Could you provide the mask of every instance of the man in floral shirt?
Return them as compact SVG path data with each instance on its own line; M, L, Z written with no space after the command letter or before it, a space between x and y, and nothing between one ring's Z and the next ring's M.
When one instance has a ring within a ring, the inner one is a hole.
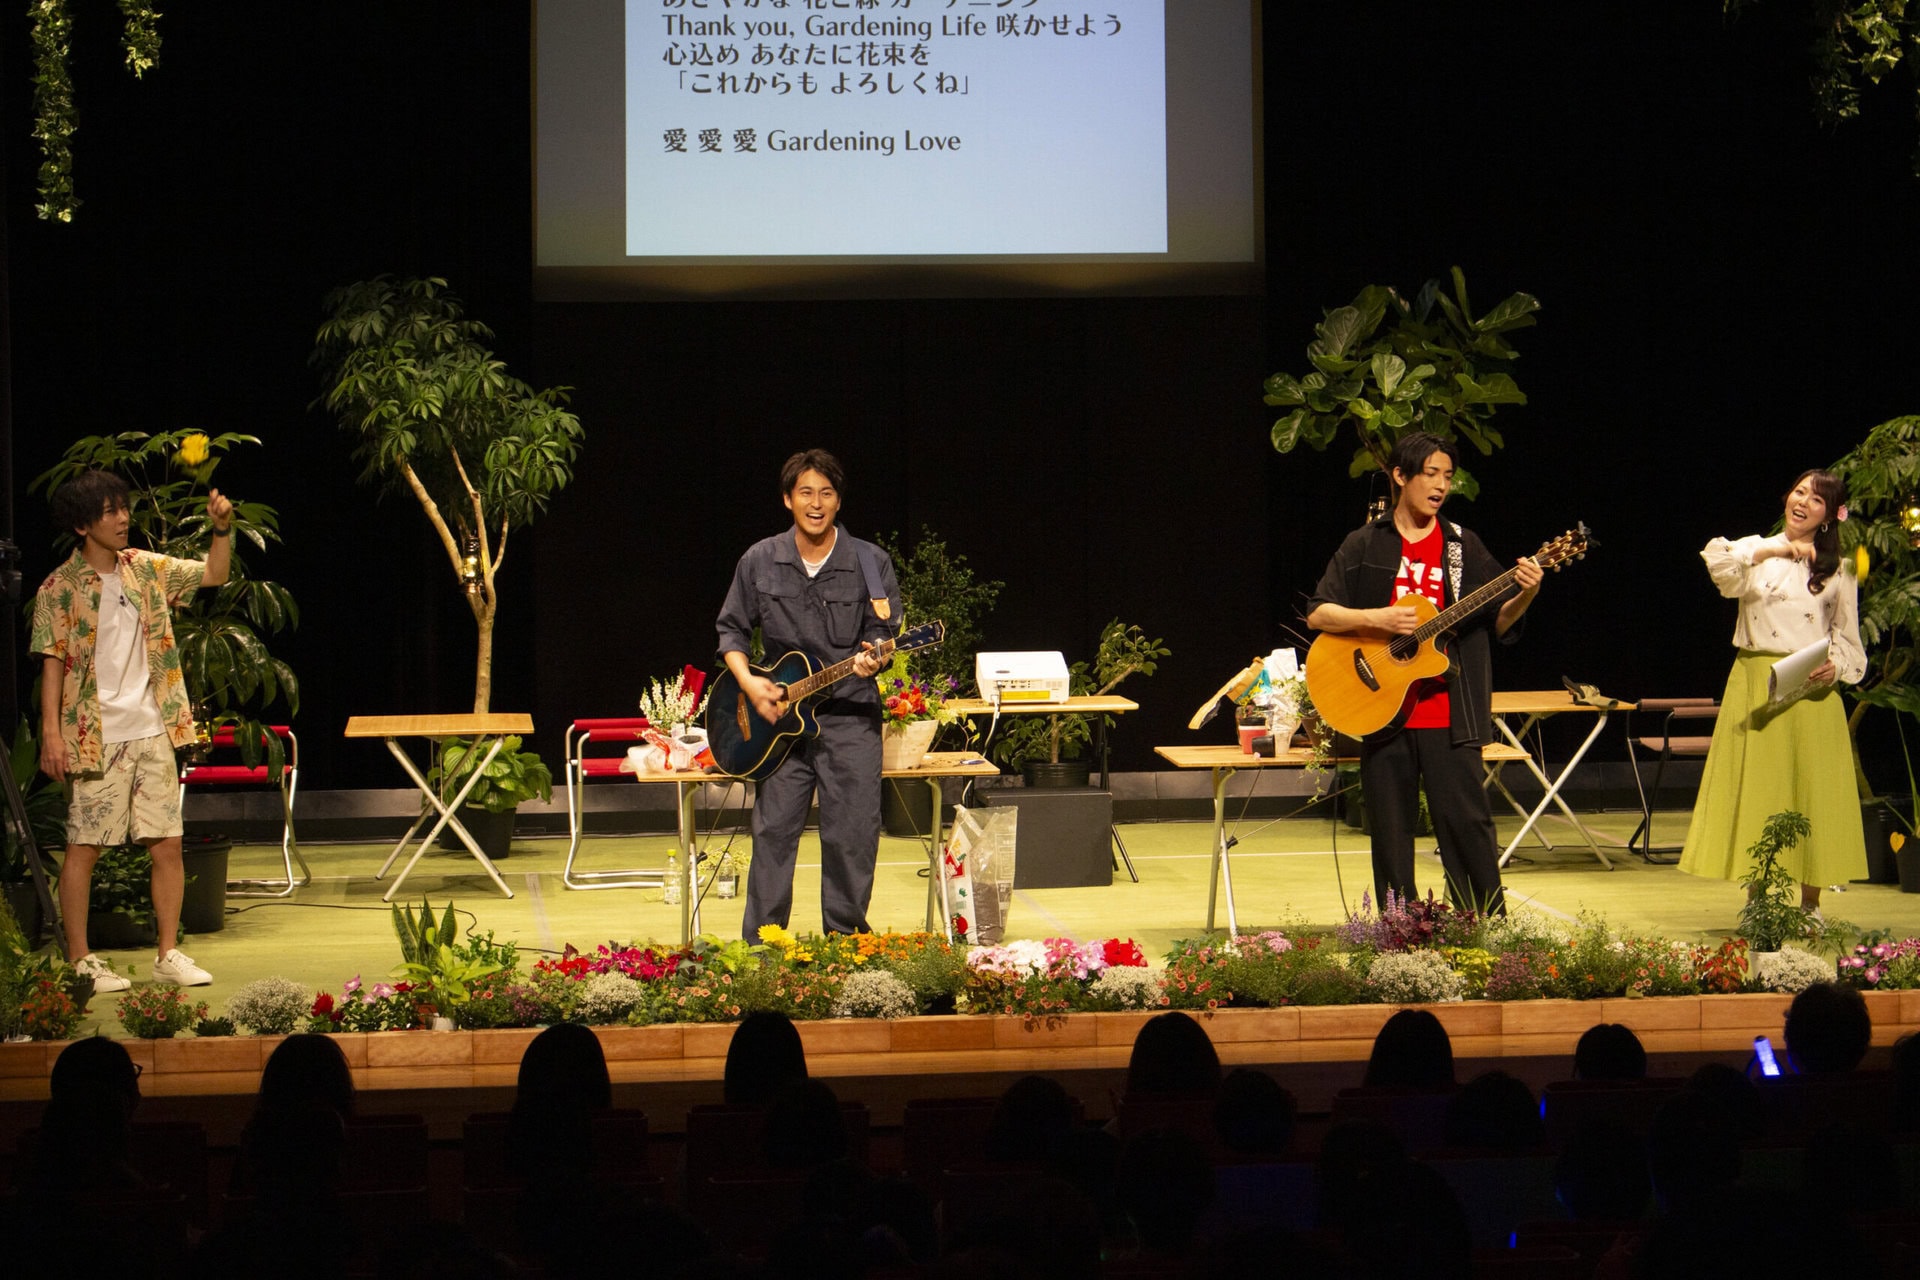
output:
M31 628L31 652L42 655L40 768L49 778L71 783L68 841L58 885L70 960L101 991L124 990L131 982L91 951L85 938L91 877L102 848L131 840L148 848L159 953L152 970L155 980L191 987L212 980L175 946L184 886L178 775L173 749L192 744L195 732L170 610L201 586L217 587L229 578L232 502L213 489L206 505L213 536L205 562L177 559L127 547L130 519L128 488L122 478L94 470L62 484L51 497L55 522L79 536L79 547L38 589Z

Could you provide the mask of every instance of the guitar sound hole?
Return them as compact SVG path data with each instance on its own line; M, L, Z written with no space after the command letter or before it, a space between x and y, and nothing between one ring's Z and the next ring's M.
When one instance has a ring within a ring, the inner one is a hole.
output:
M1391 639L1387 646L1388 653L1393 660L1400 663L1405 663L1416 657L1419 651L1419 642L1410 636L1402 635Z

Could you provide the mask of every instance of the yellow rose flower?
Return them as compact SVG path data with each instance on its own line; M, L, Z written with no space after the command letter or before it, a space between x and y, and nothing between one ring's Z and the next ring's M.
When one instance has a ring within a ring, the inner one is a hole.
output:
M1867 546L1863 543L1856 547L1855 558L1855 569L1857 580L1864 582L1868 575L1871 561Z
M188 435L183 439L178 455L179 461L184 465L190 467L198 466L206 462L209 456L209 440L206 434L197 432Z

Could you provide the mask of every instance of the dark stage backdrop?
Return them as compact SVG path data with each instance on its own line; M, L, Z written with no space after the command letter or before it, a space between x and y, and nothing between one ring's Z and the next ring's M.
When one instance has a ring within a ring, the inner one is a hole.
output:
M1728 25L1717 2L1269 5L1265 11L1268 292L1266 298L535 306L530 297L529 56L525 7L466 3L197 5L164 16L162 65L137 85L119 68L113 8L76 5L79 221L68 227L34 221L25 25L0 25L0 72L15 329L14 446L22 485L79 433L192 426L259 433L268 447L229 465L228 489L281 507L289 544L260 565L296 591L306 615L282 646L302 677L309 786L393 786L384 752L338 738L348 714L463 709L470 703L472 626L414 504L361 490L305 361L326 289L383 271L447 275L529 381L572 385L588 437L582 475L505 568L494 706L532 709L550 755L572 716L625 712L647 677L712 657L711 619L739 550L784 523L773 474L788 451L819 443L850 464L845 524L858 534L930 525L1007 590L986 631L990 647L1086 650L1108 617L1138 622L1174 650L1158 676L1125 688L1145 706L1116 736L1117 767L1147 768L1153 743L1186 741L1185 716L1231 669L1277 642L1366 496L1338 456L1273 456L1259 381L1277 367L1296 371L1318 315L1370 281L1412 288L1460 263L1482 308L1517 288L1542 298L1541 326L1518 335L1529 406L1500 412L1508 450L1473 465L1487 497L1454 510L1506 558L1584 518L1604 545L1546 586L1522 642L1496 658L1502 687L1542 687L1569 673L1622 695L1715 692L1724 678L1732 613L1711 591L1694 553L1709 535L1761 529L1794 472L1837 456L1873 422L1911 410L1915 336L1904 305L1920 278L1920 183L1908 173L1913 114L1900 86L1870 97L1866 120L1830 133L1811 122L1802 6L1780 0ZM20 499L29 581L50 568L42 501Z

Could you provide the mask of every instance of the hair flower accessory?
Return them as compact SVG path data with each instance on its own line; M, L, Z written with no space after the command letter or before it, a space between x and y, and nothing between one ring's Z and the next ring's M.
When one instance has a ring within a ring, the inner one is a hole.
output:
M1845 523L1849 517L1849 510L1847 504L1843 503L1838 508L1835 517L1838 522Z

